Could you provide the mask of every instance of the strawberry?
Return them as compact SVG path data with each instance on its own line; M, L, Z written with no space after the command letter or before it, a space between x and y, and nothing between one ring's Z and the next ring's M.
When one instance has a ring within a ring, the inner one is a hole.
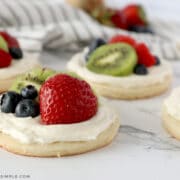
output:
M17 38L15 38L6 32L5 31L1 31L0 33L1 37L2 35L3 37L6 41L8 44L8 46L9 48L14 47L20 48L18 41L15 39Z
M12 59L12 58L9 53L8 53L5 51L0 49L0 68L8 67L11 63Z
M39 98L40 104L40 108L41 120L43 124L64 124L75 123L88 120L90 118L96 114L98 105L98 101L91 88L85 81L74 78L68 75L62 74L58 74L51 78L46 81L42 86L40 90Z
M147 24L147 20L145 12L143 8L141 8L143 7L137 4L131 4L122 9L122 13L124 20L127 23L128 27L136 26L138 25L145 26Z
M136 46L136 41L132 38L130 36L124 35L116 35L112 37L109 41L110 45L112 43L118 43L123 42L128 44L134 47Z
M154 65L155 65L156 61L155 57L152 55L147 46L143 43L138 43L136 46L136 50L138 57L138 64L142 64L146 66L146 67L150 67Z
M123 29L127 29L128 27L126 22L122 14L122 11L118 10L116 10L114 14L111 16L111 20L114 25L119 28Z

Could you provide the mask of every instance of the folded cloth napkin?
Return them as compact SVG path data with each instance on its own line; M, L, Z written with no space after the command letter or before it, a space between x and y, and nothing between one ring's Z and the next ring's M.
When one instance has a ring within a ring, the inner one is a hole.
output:
M170 25L167 23L157 19L151 22L151 25L155 32L155 35L147 34L139 34L122 30L101 25L81 10L70 7L69 5L57 0L52 1L50 0L34 0L28 1L20 0L12 1L0 0L0 27L14 34L18 38L26 44L23 48L28 51L40 51L42 47L50 49L60 48L69 49L77 49L87 44L91 40L98 37L102 37L107 39L113 35L118 33L125 34L129 34L133 37L138 41L142 41L146 43L152 49L153 53L165 59L171 60L175 60L180 59L180 53L174 40L174 36L176 32L180 25L176 23ZM37 43L34 47L29 48L28 43Z

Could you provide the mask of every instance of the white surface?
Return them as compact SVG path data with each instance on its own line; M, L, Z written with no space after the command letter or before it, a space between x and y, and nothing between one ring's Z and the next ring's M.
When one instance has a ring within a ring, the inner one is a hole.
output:
M160 113L162 101L169 93L169 92L161 96L150 99L144 100L130 101L110 100L119 110L122 125L115 141L110 145L102 149L85 154L70 157L58 158L34 158L15 155L0 149L0 157L1 161L0 166L0 174L18 174L16 175L25 174L30 175L32 180L44 180L57 179L68 180L72 179L76 180L97 180L101 179L105 180L116 179L130 180L134 179L141 180L167 180L172 179L174 180L179 179L180 147L180 143L170 137L163 128ZM63 69L67 61L62 58L55 53L44 53L41 59L43 63L56 69ZM174 87L180 83L179 78L180 75L178 71L180 65L174 64L175 75L173 86ZM63 55L64 59L68 59L71 54L63 54Z

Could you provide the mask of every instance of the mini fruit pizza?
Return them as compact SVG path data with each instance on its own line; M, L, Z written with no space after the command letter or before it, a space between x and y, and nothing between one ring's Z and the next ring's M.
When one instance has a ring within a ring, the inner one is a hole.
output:
M172 70L170 64L164 60L152 54L146 44L137 42L132 38L128 36L122 35L116 35L106 42L102 39L98 39L93 41L89 47L84 49L84 51L77 54L69 61L67 66L70 71L74 72L81 77L91 84L98 94L109 97L113 98L126 99L134 99L145 98L155 96L160 94L167 90L170 85L172 77Z
M59 74L53 70L37 68L22 75L16 79L9 91L1 95L0 128L0 146L5 149L14 153L28 156L49 157L54 157L73 155L83 153L100 148L110 143L116 135L120 125L118 115L108 103L104 103L103 99L95 95L89 84L85 81L63 73Z

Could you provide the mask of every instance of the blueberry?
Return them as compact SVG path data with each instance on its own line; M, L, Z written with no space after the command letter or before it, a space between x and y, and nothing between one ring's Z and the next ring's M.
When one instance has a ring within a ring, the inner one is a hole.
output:
M22 98L23 97L19 94L15 92L11 91L7 92L2 95L1 102L1 111L5 113L14 113L15 111L16 106Z
M154 56L156 61L155 64L156 65L160 65L161 64L160 59L158 56Z
M104 39L100 38L93 40L90 45L89 48L89 50L85 57L86 61L88 60L91 53L97 48L101 46L106 44L106 41Z
M134 73L140 75L144 75L148 74L148 71L146 67L144 66L146 65L139 64L138 63L134 69Z
M23 88L22 87L21 93L22 97L26 99L35 99L37 97L38 93L35 87L31 85L29 85L27 86Z
M12 57L12 58L17 60L22 58L23 57L23 53L21 49L18 47L10 47L9 50L9 52Z
M132 31L140 33L149 33L154 34L154 31L148 26L132 26L127 29L130 31Z
M24 99L20 101L17 105L15 111L15 115L18 117L27 117L32 116L30 117L35 117L39 115L39 105L36 101L29 99Z

